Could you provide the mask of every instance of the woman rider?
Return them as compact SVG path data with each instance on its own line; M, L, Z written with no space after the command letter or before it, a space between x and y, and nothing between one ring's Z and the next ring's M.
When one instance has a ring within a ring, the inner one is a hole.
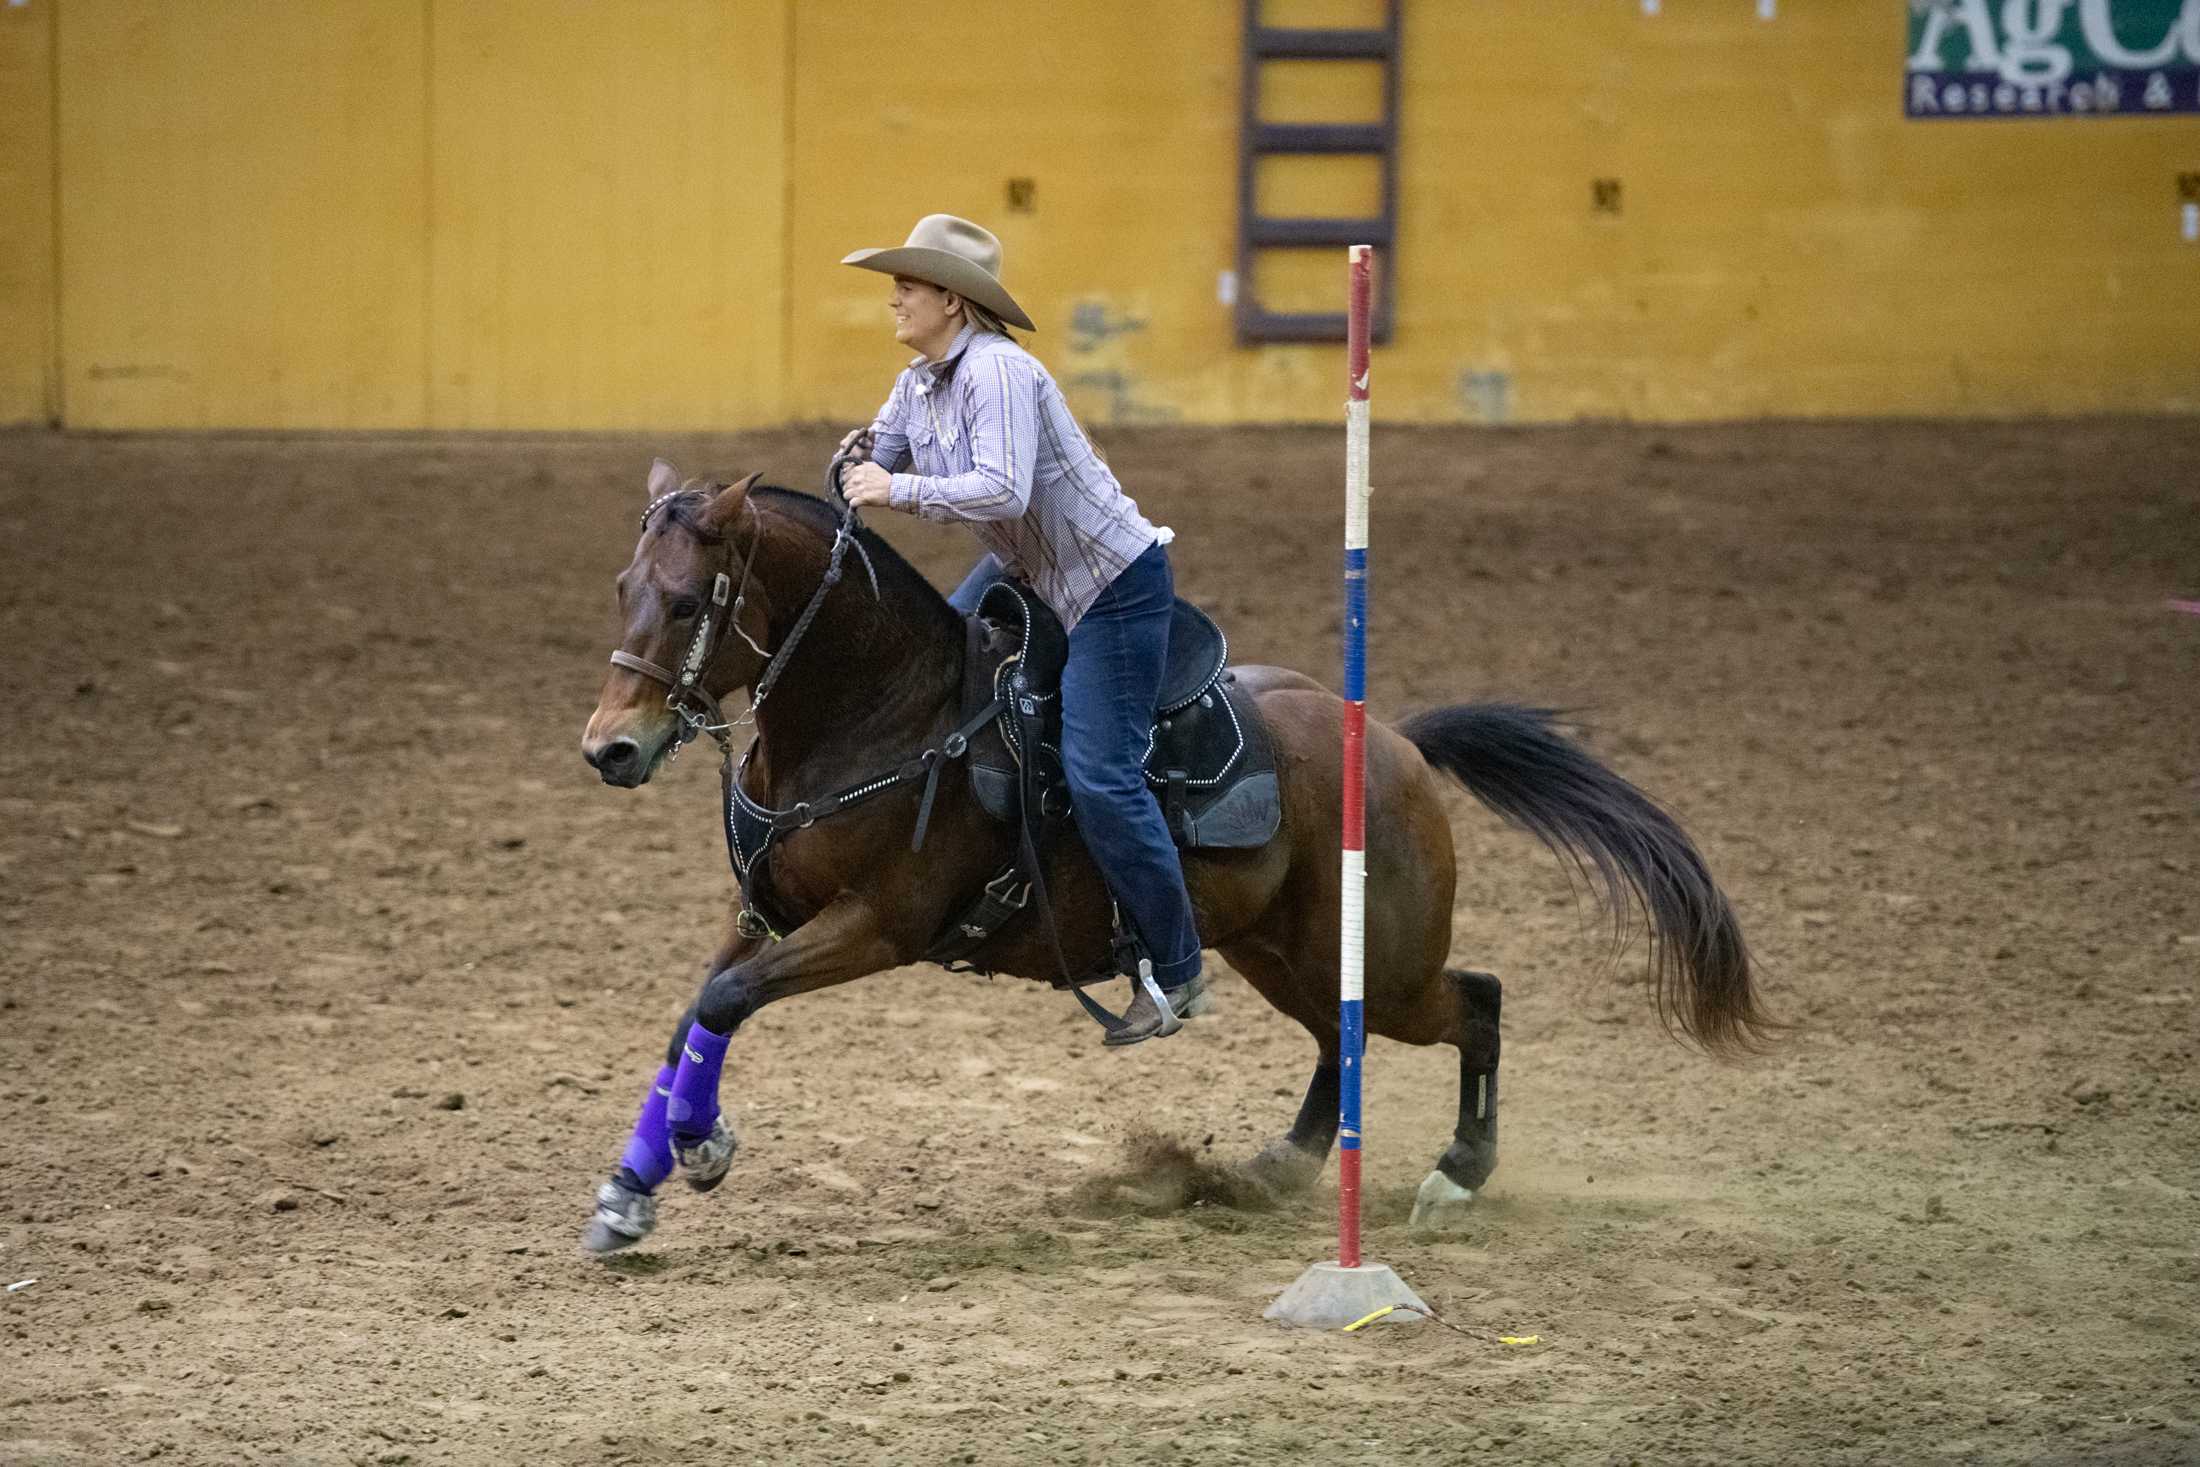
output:
M1062 758L1082 835L1145 955L1125 1022L1105 1042L1121 1045L1175 1033L1202 993L1200 944L1175 848L1141 768L1165 664L1174 586L1165 546L1171 536L1145 519L1083 436L1047 371L1007 335L1006 327L1034 328L998 279L999 243L987 230L948 215L921 219L903 248L859 251L843 262L891 275L895 339L917 351L870 428L848 435L843 453L869 434L872 461L851 465L841 481L849 503L968 523L988 550L950 600L967 615L993 580L1015 575L1052 608L1068 631L1068 658L1062 677ZM666 1134L685 1060L658 1073L617 1172L601 1186L583 1247L599 1254L632 1245L655 1227L654 1187L678 1164L712 1184L730 1165L735 1141L720 1116L705 1140ZM699 1025L689 1033L687 1058L699 1062Z
M991 582L1011 576L1027 584L1068 630L1068 660L1062 676L1062 757L1078 828L1145 957L1124 1026L1105 1042L1121 1045L1173 1034L1202 991L1200 944L1178 854L1141 768L1164 670L1174 592L1167 545L1173 533L1150 524L1090 445L1047 370L1008 335L1007 326L1036 329L999 281L1000 244L993 234L963 219L935 213L919 221L902 248L857 250L842 263L890 275L895 340L919 353L902 372L871 428L849 435L844 452L869 435L872 460L851 466L842 482L848 502L969 525L986 551L949 601L967 616Z

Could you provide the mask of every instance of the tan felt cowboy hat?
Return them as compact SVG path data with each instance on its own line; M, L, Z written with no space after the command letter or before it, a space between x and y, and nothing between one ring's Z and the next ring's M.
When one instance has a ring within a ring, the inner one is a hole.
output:
M892 275L901 275L931 283L984 307L1007 323L1028 330L1036 330L1034 324L998 281L1001 250L998 238L980 226L952 215L932 214L918 221L903 247L859 250L846 256L841 263Z

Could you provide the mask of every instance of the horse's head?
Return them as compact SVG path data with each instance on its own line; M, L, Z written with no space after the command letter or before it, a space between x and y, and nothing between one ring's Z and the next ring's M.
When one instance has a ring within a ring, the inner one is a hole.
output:
M682 481L672 466L659 458L649 474L649 504L633 559L616 581L623 636L582 740L582 754L608 784L631 788L645 783L670 754L697 732L722 723L717 700L755 680L766 663L761 648L770 609L751 574L762 532L760 518L747 503L757 474L729 486L705 479Z

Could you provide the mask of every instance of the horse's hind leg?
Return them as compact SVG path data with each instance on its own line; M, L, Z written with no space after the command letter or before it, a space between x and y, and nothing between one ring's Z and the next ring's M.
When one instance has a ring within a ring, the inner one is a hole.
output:
M1277 1192L1298 1192L1311 1185L1319 1175L1336 1138L1339 1122L1339 1037L1336 1011L1308 1003L1306 988L1283 955L1262 947L1234 943L1224 953L1231 963L1273 1006L1308 1029L1318 1045L1316 1066L1296 1118L1286 1135L1269 1144L1248 1163L1247 1169L1256 1180Z
M1456 1029L1450 1037L1460 1051L1461 1079L1458 1119L1453 1140L1419 1189L1408 1226L1412 1231L1439 1231L1459 1224L1477 1192L1495 1169L1497 1158L1497 1076L1500 1053L1501 984L1493 975L1465 970L1446 970L1444 977L1457 1009Z
M1248 1163L1248 1171L1261 1183L1281 1193L1305 1190L1319 1175L1338 1132L1340 1075L1338 1047L1333 1037L1323 1047L1295 1121L1285 1136L1269 1144Z

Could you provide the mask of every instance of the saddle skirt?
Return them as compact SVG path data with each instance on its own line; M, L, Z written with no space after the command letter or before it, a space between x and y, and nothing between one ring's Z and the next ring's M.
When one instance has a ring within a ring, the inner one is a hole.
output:
M1280 795L1269 735L1253 701L1234 682L1225 634L1204 612L1180 598L1174 602L1165 670L1142 765L1147 783L1157 793L1173 840L1187 849L1255 848L1267 844L1281 825ZM1025 586L1005 580L989 587L981 602L965 684L965 702L971 710L998 696L1009 711L998 723L999 737L972 748L970 774L973 791L987 812L1004 823L1016 820L1021 766L1031 761L1043 815L1072 815L1060 757L1060 681L1069 646L1058 617Z

